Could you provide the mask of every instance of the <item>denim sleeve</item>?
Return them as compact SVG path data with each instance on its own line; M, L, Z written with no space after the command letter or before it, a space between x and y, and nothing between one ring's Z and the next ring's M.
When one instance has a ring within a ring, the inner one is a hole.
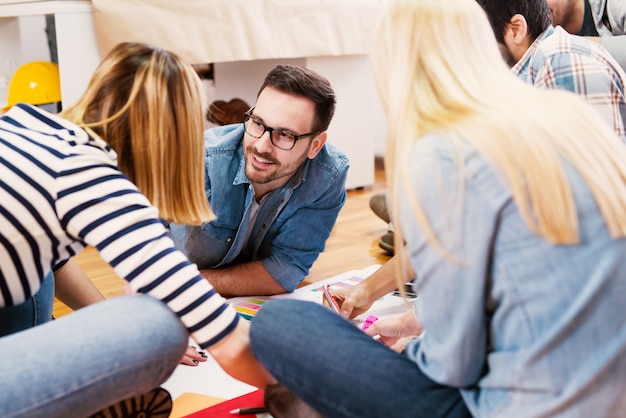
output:
M490 256L498 219L498 210L495 197L502 189L499 180L475 153L459 155L458 151L443 148L438 137L427 137L414 146L409 159L408 186L400 192L400 226L407 244L409 258L417 274L416 288L420 295L413 306L424 329L423 337L407 348L407 355L415 361L423 372L436 382L455 387L462 387L473 384L478 380L485 365L487 337L485 306L490 270ZM425 216L442 248L438 248L427 240L427 232L418 224L411 201L414 197L419 201Z
M312 265L324 249L327 240L334 226L338 215L346 200L345 182L347 174L347 169L336 178L319 198L311 203L307 203L290 213L289 217L283 218L280 214L273 226L280 228L272 243L271 255L261 260L269 273L287 292L292 292L297 286L308 274Z

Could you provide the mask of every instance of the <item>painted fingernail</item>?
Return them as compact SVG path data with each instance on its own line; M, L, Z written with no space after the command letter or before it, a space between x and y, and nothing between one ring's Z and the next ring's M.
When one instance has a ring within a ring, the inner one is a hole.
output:
M195 359L192 360L195 364L199 364L199 361Z

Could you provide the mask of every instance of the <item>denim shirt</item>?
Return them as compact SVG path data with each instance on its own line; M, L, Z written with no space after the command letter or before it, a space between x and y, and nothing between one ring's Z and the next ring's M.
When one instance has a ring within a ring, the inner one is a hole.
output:
M250 225L247 221L251 204L254 198L254 188L245 174L245 163L243 153L243 123L214 128L205 131L206 195L217 218L199 227L171 225L170 230L176 244L200 269L224 267L244 261L261 261L271 276L287 291L292 292L309 272L310 267L324 249L339 212L346 200L345 182L349 165L347 157L328 141L314 159L307 159L305 163L286 184L270 193L259 210L256 224ZM249 260L239 259L250 226L254 228L250 233Z
M424 329L423 336L407 345L406 353L428 377L439 383L459 388L472 415L478 417L623 417L626 410L626 310L626 239L611 239L590 191L577 171L570 165L563 165L576 203L580 232L580 243L571 245L553 245L529 231L512 199L512 193L499 171L466 143L459 153L434 134L417 142L410 154L410 190L415 192L436 235L449 254L447 258L427 241L412 212L405 192L401 194L400 211L401 227L408 245L409 257L417 273L416 289L420 294L413 307ZM463 184L457 179L458 159L464 167Z

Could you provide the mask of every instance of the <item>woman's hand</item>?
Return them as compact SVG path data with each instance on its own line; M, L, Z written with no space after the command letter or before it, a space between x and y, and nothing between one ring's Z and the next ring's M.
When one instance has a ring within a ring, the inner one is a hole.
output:
M404 314L388 318L380 319L375 322L363 332L373 337L378 336L380 342L397 352L402 352L406 344L411 340L420 336L422 332L422 327L418 320L412 308L407 310Z
M415 273L409 262L402 264L402 259L398 256L394 256L373 273L358 284L352 287L332 290L337 300L340 307L340 312L343 317L351 319L369 310L375 301L392 291L397 287L399 282L404 283L411 281L415 278ZM398 279L398 274L401 274L400 281Z
M203 351L198 351L196 347L192 346L188 346L188 347L183 357L179 363L191 366L197 366L201 362L206 362L208 355Z
M369 310L375 300L376 300L368 289L363 286L356 285L352 287L339 289L333 289L333 294L336 298L341 310L341 315L346 318L353 318Z

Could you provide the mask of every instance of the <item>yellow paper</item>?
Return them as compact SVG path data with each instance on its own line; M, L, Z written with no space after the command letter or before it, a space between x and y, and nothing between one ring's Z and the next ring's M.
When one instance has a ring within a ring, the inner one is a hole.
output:
M224 401L226 399L193 393L187 392L182 394L176 399L173 402L173 407L169 418L180 418L207 408Z

